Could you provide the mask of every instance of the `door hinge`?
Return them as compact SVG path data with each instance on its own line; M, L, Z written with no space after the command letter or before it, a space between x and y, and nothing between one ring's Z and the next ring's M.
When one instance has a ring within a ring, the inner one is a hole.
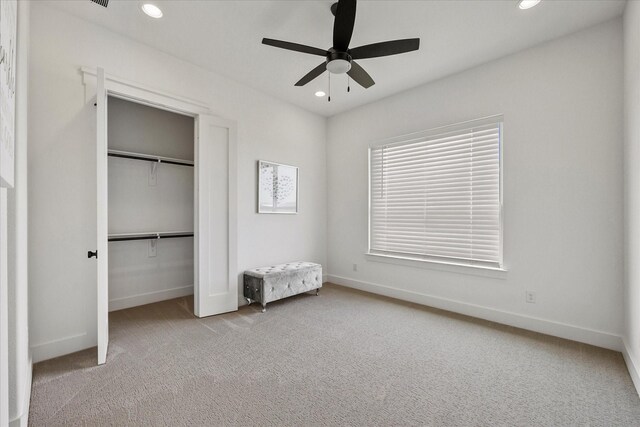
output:
M90 258L95 257L97 260L98 256L98 251L96 250L95 252L89 251L88 252L88 258Z

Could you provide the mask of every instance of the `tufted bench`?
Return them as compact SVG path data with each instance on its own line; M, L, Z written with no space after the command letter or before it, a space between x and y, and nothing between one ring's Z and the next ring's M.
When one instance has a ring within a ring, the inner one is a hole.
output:
M322 285L322 265L309 262L293 262L290 263L248 270L244 272L244 296L250 305L254 301L261 303L263 308L262 311L265 312L267 303L309 291L316 290L316 296Z

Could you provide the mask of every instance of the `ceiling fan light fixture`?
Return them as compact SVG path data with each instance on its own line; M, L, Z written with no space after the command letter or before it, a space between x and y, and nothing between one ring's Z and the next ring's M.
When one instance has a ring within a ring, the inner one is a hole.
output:
M529 9L532 8L537 5L542 1L540 0L520 0L518 3L518 7L523 10Z
M364 88L369 88L375 84L374 80L356 61L366 59L390 56L419 50L420 38L392 40L351 48L350 44L355 22L357 0L339 0L331 8L335 17L333 29L333 46L327 50L301 44L267 38L262 38L262 44L282 49L324 57L324 61L303 76L294 86L300 87L304 86L320 76L326 71L330 71L328 75L348 73L350 78L348 82L352 80ZM351 88L347 86L347 93ZM331 100L330 94L327 100Z
M320 91L315 92L315 96L318 97L323 97L327 94L323 91L319 90Z
M161 9L157 6L151 3L144 3L141 7L142 11L147 15L153 18L158 19L162 17L163 13Z
M342 59L335 59L329 62L328 62L326 67L328 71L334 74L343 74L348 72L351 68L351 64L349 61Z

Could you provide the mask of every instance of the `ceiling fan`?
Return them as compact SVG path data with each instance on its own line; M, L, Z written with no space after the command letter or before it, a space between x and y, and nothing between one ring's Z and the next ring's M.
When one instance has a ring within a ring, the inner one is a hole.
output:
M376 84L371 77L355 60L365 59L405 53L419 49L420 38L396 40L376 43L350 49L349 46L354 28L356 12L356 0L340 0L331 6L331 11L335 17L333 32L333 47L327 50L285 41L263 38L262 43L279 48L325 57L325 61L309 72L297 82L294 86L304 86L328 70L331 74L340 74L347 73L352 79L366 89Z

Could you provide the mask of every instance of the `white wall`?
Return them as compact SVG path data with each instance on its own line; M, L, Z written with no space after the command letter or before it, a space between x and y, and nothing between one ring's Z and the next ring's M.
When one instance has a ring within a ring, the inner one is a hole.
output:
M96 345L95 277L96 269L95 260L87 260L86 251L95 248L95 152L94 143L95 113L93 105L86 102L79 66L102 66L110 74L210 104L214 114L238 121L238 267L240 271L257 266L300 259L326 264L326 120L268 96L38 2L32 2L29 118L30 128L29 160L30 210L29 224L30 286L30 337L35 361L41 360ZM256 163L259 158L300 166L300 213L295 216L256 215Z
M194 118L128 101L113 97L109 97L108 104L108 145L110 149L139 152L194 161Z
M330 118L328 126L328 262L331 281L534 330L619 349L623 322L622 307L622 21L618 19ZM367 147L377 140L497 114L504 114L504 250L507 273L483 273L473 269L436 266L421 268L370 261L364 254L367 250ZM525 290L536 291L537 304L525 304Z
M625 342L625 357L628 367L637 389L640 390L640 379L638 375L640 367L640 311L640 165L640 2L634 1L629 1L626 6L624 17L624 93L625 115L624 128L624 167L625 203L624 207L625 219L625 292L624 298L625 326L624 338Z

